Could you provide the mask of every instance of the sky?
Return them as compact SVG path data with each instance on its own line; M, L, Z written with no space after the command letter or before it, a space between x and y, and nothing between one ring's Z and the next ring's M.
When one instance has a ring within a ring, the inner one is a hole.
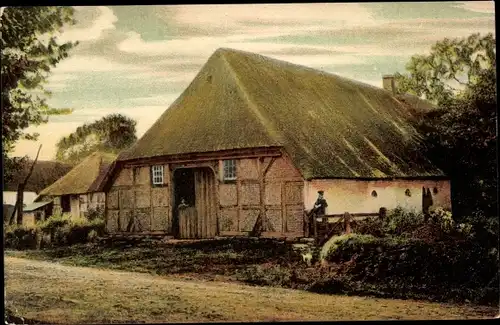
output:
M473 33L495 33L494 1L472 1L468 2L406 2L287 4L121 6L75 7L77 24L64 30L57 38L61 41L80 41L79 45L70 52L70 56L53 69L46 86L53 93L47 103L56 108L74 108L71 115L51 116L48 123L26 130L40 133L39 141L20 140L12 155L35 157L39 143L43 144L39 160L54 160L57 141L85 123L90 123L112 113L119 113L137 120L137 137L142 135L184 90L216 48L225 47L253 52L332 73L381 87L382 75L404 71L406 65L412 55L428 53L433 44L445 38L465 37Z

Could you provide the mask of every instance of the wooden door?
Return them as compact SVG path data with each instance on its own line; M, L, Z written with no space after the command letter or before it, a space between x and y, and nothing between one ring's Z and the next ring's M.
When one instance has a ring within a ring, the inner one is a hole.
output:
M180 207L178 212L179 224L179 238L186 239L197 238L197 212L195 207Z
M195 193L196 199L195 204L198 218L197 223L197 238L214 238L217 234L217 223L216 190L215 177L213 171L208 168L201 168L195 170Z

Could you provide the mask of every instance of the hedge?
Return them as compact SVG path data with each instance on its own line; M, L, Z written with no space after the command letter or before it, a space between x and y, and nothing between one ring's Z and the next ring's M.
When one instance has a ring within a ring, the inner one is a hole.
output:
M72 218L68 215L57 215L49 217L46 221L30 226L17 226L19 225L6 226L5 231L5 247L12 249L37 249L47 247L51 247L64 246L87 242L92 240L96 237L104 234L105 228L104 220L100 218L89 220L85 218Z

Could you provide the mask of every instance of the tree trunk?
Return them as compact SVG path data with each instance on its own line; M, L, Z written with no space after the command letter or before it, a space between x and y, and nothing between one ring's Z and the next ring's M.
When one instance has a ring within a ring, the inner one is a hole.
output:
M10 223L12 224L13 219L17 212L17 220L16 220L18 225L22 225L23 215L23 211L24 191L27 183L33 171L35 165L37 161L42 145L40 145L38 149L38 151L34 161L33 162L29 171L22 183L18 184L17 194L15 208L11 217Z

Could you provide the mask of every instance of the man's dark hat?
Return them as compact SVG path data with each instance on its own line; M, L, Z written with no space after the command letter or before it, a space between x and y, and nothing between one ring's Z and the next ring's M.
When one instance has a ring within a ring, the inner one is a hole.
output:
M324 191L321 190L317 192L320 194L324 194Z

